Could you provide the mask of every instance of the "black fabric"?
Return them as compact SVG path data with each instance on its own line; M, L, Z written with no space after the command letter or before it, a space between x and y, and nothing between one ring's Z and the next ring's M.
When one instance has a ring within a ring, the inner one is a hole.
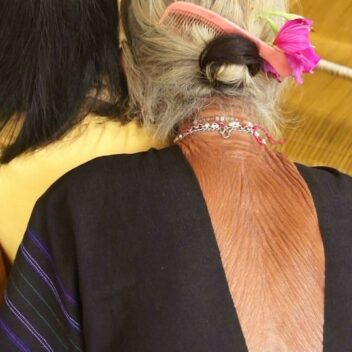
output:
M158 352L246 352L247 348L232 300L205 202L195 175L179 149L175 146L159 151L154 150L133 155L120 155L98 158L70 172L60 180L38 201L11 273L4 303L0 310L0 351L19 351ZM321 225L327 258L327 286L324 352L347 352L352 350L352 229L352 179L333 170L308 168L298 165L299 170L307 181L315 200Z
M352 351L352 178L333 169L329 168L309 168L299 164L298 168L307 183L314 198L319 220L324 244L326 260L325 314L324 342L326 351Z

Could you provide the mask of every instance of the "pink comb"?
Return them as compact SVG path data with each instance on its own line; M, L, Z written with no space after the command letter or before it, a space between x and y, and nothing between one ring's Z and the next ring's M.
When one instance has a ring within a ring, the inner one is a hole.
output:
M292 71L290 67L285 53L278 48L271 46L260 39L252 35L242 28L216 13L201 6L195 5L196 4L181 1L177 1L168 6L165 11L160 20L161 24L165 23L167 18L170 16L182 16L199 22L208 26L220 34L238 34L254 42L258 47L260 56L274 68L281 77L287 77L292 75Z

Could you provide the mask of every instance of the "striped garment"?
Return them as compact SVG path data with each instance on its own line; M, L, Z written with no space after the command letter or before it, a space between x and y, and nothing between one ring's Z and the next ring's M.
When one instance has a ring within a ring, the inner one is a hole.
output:
M0 322L0 351L35 351L32 346L37 346L41 350L50 352L59 351L83 351L81 336L81 324L79 320L80 305L78 298L65 287L55 268L54 260L43 240L32 230L28 229L18 252L5 293Z

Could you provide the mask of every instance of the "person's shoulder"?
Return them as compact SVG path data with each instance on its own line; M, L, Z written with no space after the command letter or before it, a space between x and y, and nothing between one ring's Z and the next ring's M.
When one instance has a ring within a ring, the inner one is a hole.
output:
M326 167L310 167L302 165L296 165L299 171L305 180L313 196L319 217L326 222L330 219L331 222L345 229L350 234L352 226L352 177L337 170L337 169Z
M57 242L56 238L60 237L60 247L67 239L73 247L73 241L81 243L89 232L101 225L106 226L113 223L123 223L133 214L143 214L146 208L152 206L165 207L169 200L165 201L171 187L174 192L182 191L184 181L192 189L194 180L189 167L178 147L174 146L159 150L155 149L134 154L123 154L100 157L92 160L68 172L53 184L36 203L28 226L38 233L48 234L47 242Z
M314 190L319 190L324 193L330 196L337 195L344 195L351 198L350 199L352 202L352 177L334 168L328 167L311 167L299 164L296 165L298 169L310 187Z
M132 154L118 154L98 157L83 164L71 170L58 179L42 196L39 200L39 202L47 201L54 198L63 197L71 199L71 202L86 200L87 197L91 199L101 197L112 192L123 191L123 192L134 191L147 185L153 179L163 176L171 165L180 164L180 152L176 146L172 146L164 149L151 149L145 152L141 152Z

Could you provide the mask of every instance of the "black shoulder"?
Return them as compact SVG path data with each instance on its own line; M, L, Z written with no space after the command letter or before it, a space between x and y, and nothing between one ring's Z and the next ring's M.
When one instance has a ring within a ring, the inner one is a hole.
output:
M145 188L156 187L165 179L176 173L179 175L183 173L189 174L189 167L177 145L160 150L152 149L148 151L134 154L124 154L105 156L96 158L71 170L55 182L43 195L37 202L37 208L41 204L53 204L56 210L64 203L66 208L75 208L79 207L81 212L87 207L94 205L97 210L102 202L113 201L112 196L119 196L119 202L129 201L128 197L136 196L139 197ZM60 206L54 204L59 202Z
M345 230L350 233L352 232L352 177L345 174L335 169L326 167L309 167L297 164L297 168L305 180L312 194L317 210L319 218L323 221L331 226L335 226Z
M173 185L171 178L180 177L180 183L182 178L182 168L189 172L181 153L176 146L162 150L151 150L147 152L128 155L115 155L96 158L70 171L54 183L37 202L32 213L24 240L28 242L30 233L36 234L52 254L58 270L65 272L77 266L78 259L82 253L93 253L98 248L105 249L99 242L104 238L113 238L117 235L113 231L128 220L133 224L136 218L135 214L144 214L149 205L162 203L163 196Z
M326 167L310 167L298 164L297 163L297 167L311 189L312 192L314 193L318 192L327 197L331 197L331 200L336 199L344 199L351 202L352 200L352 177L337 170L337 169Z
M137 178L139 182L146 172L152 173L164 164L171 160L175 154L175 147L160 150L152 149L146 152L142 152L133 154L118 154L99 157L91 160L69 171L52 184L40 199L47 199L52 197L59 193L74 194L87 192L92 193L108 190L109 185L127 181L131 183Z
M133 176L138 174L143 168L143 164L148 156L152 151L143 153L102 156L91 160L67 172L51 185L48 189L42 196L39 201L46 202L54 198L65 195L78 201L81 199L76 197L80 194L94 194L108 190L110 183L116 183L126 178L132 181L134 177Z

